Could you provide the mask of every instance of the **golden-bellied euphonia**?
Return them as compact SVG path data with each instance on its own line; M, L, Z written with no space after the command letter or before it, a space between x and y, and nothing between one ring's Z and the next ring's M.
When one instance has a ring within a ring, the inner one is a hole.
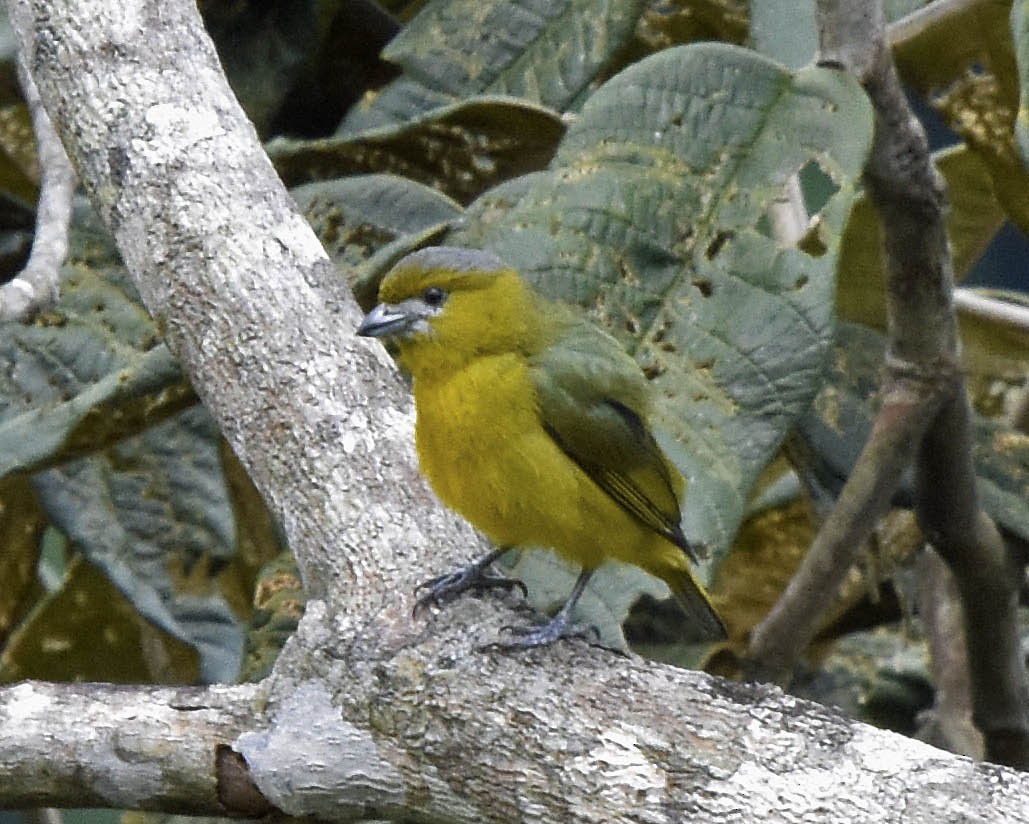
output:
M583 569L564 607L548 625L519 631L518 647L545 644L576 630L568 619L592 572L609 558L633 564L666 581L699 634L710 639L724 638L725 628L690 568L688 558L697 559L681 528L679 500L686 483L657 444L647 425L649 384L634 360L611 338L568 307L544 299L498 257L478 250L441 247L419 250L400 261L381 281L380 302L364 319L357 334L395 340L400 362L411 372L417 412L416 441L421 467L441 500L486 534L499 548L471 566L433 580L419 604L448 601L462 591L506 582L489 571L492 562L510 547L548 546Z

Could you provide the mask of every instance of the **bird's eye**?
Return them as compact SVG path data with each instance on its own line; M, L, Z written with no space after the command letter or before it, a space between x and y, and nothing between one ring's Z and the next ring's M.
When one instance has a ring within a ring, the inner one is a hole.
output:
M446 292L442 289L438 287L429 287L424 292L422 298L427 305L434 308L442 305L446 297Z

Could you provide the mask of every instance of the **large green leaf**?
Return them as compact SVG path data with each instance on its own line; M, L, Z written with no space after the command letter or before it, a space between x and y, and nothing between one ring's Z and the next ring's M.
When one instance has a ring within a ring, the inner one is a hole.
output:
M48 515L146 618L171 634L195 646L200 654L202 678L207 681L233 681L239 670L243 628L215 585L214 575L236 551L236 527L222 469L217 428L202 406L194 406L179 416L109 448L104 454L68 463L36 475L32 482Z
M559 117L549 110L511 97L474 97L413 117L407 121L351 137L341 136L310 140L275 139L266 148L281 177L289 185L366 173L393 173L436 188L460 202L467 202L498 182L546 166L565 129Z
M404 68L404 74L363 105L353 108L344 121L339 133L351 135L401 124L423 113L479 94L510 95L560 111L573 102L632 35L643 4L635 0L431 0L386 48L382 56Z
M750 4L750 44L759 52L793 69L797 69L812 61L818 47L818 36L815 19L815 4L806 0L753 0Z
M751 0L749 5L750 19L750 45L762 54L777 60L794 69L810 63L815 59L818 42L818 34L815 15L815 4L809 0ZM924 0L887 0L882 4L887 23L895 21L924 5Z
M156 330L110 240L92 210L81 203L75 210L70 231L69 262L62 268L59 300L55 307L29 323L0 323L0 358L5 366L0 371L0 476L34 470L89 453L141 431L195 403L195 395L170 352L160 343Z
M441 231L444 225L461 215L461 206L438 191L402 177L379 174L335 179L296 187L291 193L318 236L333 262L350 277L350 284L359 302L368 310L374 304L377 294L377 281L366 284L356 280L368 258L400 238L427 231Z
M550 296L579 304L629 348L654 384L662 442L690 480L685 509L686 533L724 554L738 525L752 483L788 429L819 389L833 330L834 269L840 237L871 136L871 112L862 90L841 72L811 68L792 75L775 63L740 48L705 44L671 49L644 60L615 77L592 97L562 143L548 172L479 200L447 242L492 249ZM834 194L818 210L816 227L800 246L784 245L771 236L768 209L781 197L788 178L807 168L831 180Z

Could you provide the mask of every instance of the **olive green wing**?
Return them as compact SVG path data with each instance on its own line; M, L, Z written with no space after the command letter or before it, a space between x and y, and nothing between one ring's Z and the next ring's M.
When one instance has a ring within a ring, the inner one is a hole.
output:
M666 458L645 423L648 385L637 364L614 339L584 321L570 323L552 345L529 359L543 425L557 444L601 489L636 518L683 549L694 561L697 557L681 529L679 499L686 483Z

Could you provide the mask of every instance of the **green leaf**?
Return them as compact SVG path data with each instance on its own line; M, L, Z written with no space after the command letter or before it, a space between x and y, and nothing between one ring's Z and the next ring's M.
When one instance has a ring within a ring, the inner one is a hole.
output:
M592 317L627 345L653 383L658 406L659 439L690 481L685 507L685 529L690 538L708 543L722 558L738 525L754 479L819 388L832 337L835 260L840 237L871 136L871 112L863 93L847 76L821 68L793 74L743 48L706 44L670 49L642 61L614 78L594 94L570 129L547 173L536 176L508 209L492 192L470 208L466 220L447 242L492 249L548 295L587 307ZM784 246L770 236L767 210L780 198L787 180L807 167L830 179L834 193L817 214L817 227L802 248Z
M240 666L242 627L216 587L215 574L233 555L236 548L236 527L222 469L217 428L202 406L194 406L179 416L108 449L103 455L72 462L36 475L32 482L47 514L148 620L197 648L201 661L201 678L206 681L234 681Z
M754 0L750 4L750 30L751 44L758 52L778 61L792 69L797 69L812 61L818 46L818 37L815 21L815 4L807 0Z
M559 117L548 109L511 98L483 97L462 101L410 119L404 123L351 137L338 137L310 140L275 139L266 148L281 177L289 185L366 173L392 173L436 188L463 204L500 181L543 167L550 159L565 127Z
M462 212L459 205L438 191L404 178L391 175L363 175L309 184L295 188L291 192L299 207L311 224L333 262L347 275L359 301L368 308L375 302L378 280L371 283L356 282L357 274L364 271L369 258L398 239L429 230L439 231Z
M0 372L0 475L33 470L102 448L196 402L194 393L180 373L176 360L158 340L151 320L124 283L115 282L83 266L66 266L61 298L55 310L40 317L31 326L13 322L0 327L0 355L6 367Z
M19 471L32 471L92 452L164 420L196 402L195 393L180 371L175 359L160 341L152 320L143 307L108 233L85 200L77 201L69 231L69 261L61 270L60 298L56 306L29 323L0 324L0 357L5 365L0 372L0 477Z
M474 95L510 95L562 112L590 83L632 35L643 4L638 0L612 3L607 0L431 0L385 49L382 56L404 68L404 74L387 86L367 104L354 107L344 121L339 133L351 135L398 125L426 112Z
M57 681L100 681L118 683L195 683L197 676L197 655L190 647L146 621L99 570L76 554L56 591L42 598L13 635L0 660L0 683L30 678Z

